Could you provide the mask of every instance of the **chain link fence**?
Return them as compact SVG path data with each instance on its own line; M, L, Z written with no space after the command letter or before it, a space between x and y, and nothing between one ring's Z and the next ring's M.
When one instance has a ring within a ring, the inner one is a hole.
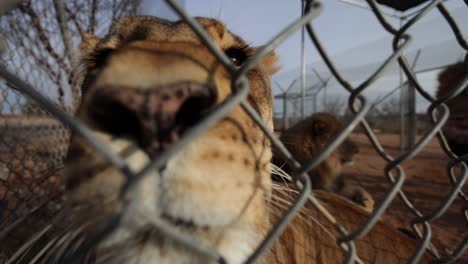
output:
M77 62L78 56L72 52L81 41L81 35L85 32L104 34L109 31L114 20L120 17L134 14L139 1L62 1L49 0L45 1L6 1L2 6L10 4L13 8L5 9L0 19L0 35L3 44L0 64L4 69L14 73L18 78L31 85L57 107L68 113L73 113L80 96L79 85L81 81L79 76L75 74L80 72ZM62 201L62 188L59 180L62 176L63 160L67 152L70 133L69 129L51 115L49 111L25 94L14 89L11 84L2 79L0 83L0 226L5 227L13 225L31 212L31 217L22 222L22 227L6 238L8 246L4 253L19 246L33 233L42 227L60 210Z
M70 1L62 3L62 1L47 0L42 2L30 1L22 1L17 7L0 17L1 33L5 40L6 47L1 62L4 67L13 72L24 81L34 85L37 89L62 108L69 112L73 111L80 96L79 85L80 80L78 74L80 70L77 62L78 56L73 52L81 41L81 36L86 32L92 34L104 34L110 31L113 21L123 16L135 14L140 1L105 1L101 0L87 1ZM8 82L0 85L1 100L0 114L11 114L46 115L46 111L14 90L8 87Z
M457 247L449 252L436 252L431 246L431 224L443 215L455 199L460 199L466 204L468 200L462 189L468 177L466 162L468 155L459 157L452 152L441 129L449 116L449 110L445 103L462 92L468 85L468 76L448 94L438 99L431 96L419 83L405 56L405 50L411 43L412 38L408 30L430 12L440 12L451 28L460 47L468 51L467 42L441 0L431 2L425 6L399 29L395 29L382 15L381 7L374 1L368 0L368 4L383 29L393 36L393 53L361 84L354 86L344 79L330 58L315 31L313 19L320 15L322 4L317 1L307 1L304 15L285 28L266 45L261 48L239 68L233 67L229 60L210 39L202 27L179 6L176 1L168 0L168 4L186 21L209 49L232 74L233 93L211 113L190 130L179 140L136 174L132 173L122 157L108 149L81 122L70 115L80 94L73 88L79 81L74 74L74 59L67 54L67 33L61 39L52 37L53 43L36 43L45 39L41 36L49 28L61 33L67 27L71 37L68 41L77 42L76 37L86 30L101 26L104 33L112 21L134 9L119 9L119 15L114 13L116 7L126 1L117 1L99 7L109 13L81 17L80 11L84 8L98 7L101 1L91 1L97 4L79 6L80 1L62 2L62 10L67 14L66 27L60 17L60 1L53 1L49 4L27 1L0 18L3 37L7 39L6 59L2 61L0 72L3 81L0 85L3 102L0 118L0 181L0 227L0 239L4 239L13 226L23 225L27 227L29 217L37 212L37 208L51 205L48 200L55 201L52 212L45 216L53 215L60 207L51 189L60 190L58 181L62 159L66 152L69 130L80 134L92 146L127 177L128 183L122 192L126 192L152 170L160 169L171 156L224 117L235 107L240 106L271 140L272 144L295 171L292 175L298 194L291 206L248 259L245 263L253 263L276 241L283 231L306 203L311 203L318 209L323 221L335 227L335 234L348 263L361 261L355 245L373 228L392 202L398 196L412 213L412 227L419 244L410 259L411 264L419 261L426 250L430 251L437 262L450 262L460 257L468 246L468 234L462 234L464 238ZM272 132L267 127L257 113L247 102L249 86L246 76L247 72L278 45L303 26L306 27L307 36L312 42L334 77L348 93L349 121L342 131L319 154L303 164L299 164ZM379 156L387 162L384 172L390 185L384 196L367 220L351 230L337 224L338 212L331 213L324 210L317 198L310 194L311 183L307 173L330 155L349 135L360 124ZM428 112L432 126L417 140L412 148L396 157L390 155L380 143L365 117L371 106L362 94L396 60L418 93L431 103ZM436 210L423 215L402 190L407 175L401 164L417 155L434 136L438 138L441 146L450 160L446 167L451 188ZM225 263L224 257L214 250L198 245L192 237L176 232L172 226L163 223L164 233L198 253L212 257L215 262ZM120 211L77 251L78 256L109 235L119 222L121 215ZM34 14L40 8L50 9L43 12L55 18L46 20L50 25L39 25ZM463 216L468 224L468 207L464 207ZM32 113L40 113L41 118L29 119ZM12 51L11 43L22 44ZM44 144L55 146L45 152ZM93 23L98 19L104 19L107 23ZM80 25L80 21L89 21L87 26ZM2 252L11 258L12 252Z

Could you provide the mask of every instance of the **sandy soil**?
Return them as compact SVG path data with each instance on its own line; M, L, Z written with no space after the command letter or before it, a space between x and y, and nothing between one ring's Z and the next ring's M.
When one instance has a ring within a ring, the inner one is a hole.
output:
M402 165L406 173L406 178L403 189L408 198L421 213L428 214L434 211L441 205L441 201L448 195L451 186L447 176L446 169L448 160L438 143L437 139L433 139L416 157ZM354 165L346 168L345 175L349 180L361 185L371 193L378 204L390 187L389 181L384 175L384 169L386 162L379 156L370 143L366 135L362 134L355 134L350 137L358 143L360 150ZM452 251L468 234L468 226L463 215L463 208L467 208L468 205L463 203L462 199L458 197L444 215L431 224L433 235L431 240L442 254L445 250ZM409 223L415 217L413 213L405 207L401 199L396 198L383 216L383 220L388 222L397 227L411 230ZM379 134L378 138L385 150L394 157L401 155L399 148L399 136L392 134ZM468 252L465 252L462 258L456 263L468 263ZM468 193L468 184L464 185L464 192Z

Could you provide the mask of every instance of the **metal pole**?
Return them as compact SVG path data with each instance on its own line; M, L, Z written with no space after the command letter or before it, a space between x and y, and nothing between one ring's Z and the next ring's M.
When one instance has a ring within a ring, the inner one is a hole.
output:
M405 123L407 108L407 93L408 85L405 86L407 87L403 87L400 91L400 150L402 150L406 149L408 145L406 139L405 134L406 136L406 121ZM402 86L404 81L403 78L403 70L400 66L399 71L400 86ZM399 22L400 22L399 28L402 28L401 27L403 23L403 18L400 18Z
M323 97L324 107L323 111L326 112L328 109L327 92L327 88L328 87L324 86L324 95Z
M416 94L415 87L411 83L407 82L405 86L401 88L400 95L401 124L400 137L400 150L406 150L410 148L414 145L416 138ZM412 65L412 70L414 70L417 62L422 51L419 49L416 54L415 58ZM403 82L401 75L403 75L400 68L400 82Z
M287 93L283 93L283 126L282 131L285 131L288 127L287 109Z
M288 128L289 125L287 113L287 102L288 94L290 90L294 85L296 83L297 79L294 79L285 91L281 86L282 85L277 82L276 83L283 93L281 97L283 100L283 130ZM276 96L275 97L276 99Z
M414 144L416 139L416 98L415 87L411 84L413 83L408 83L408 106L407 127L408 132L407 137L407 149L411 148Z
M303 26L301 30L301 119L302 121L305 117L305 94L306 79L306 75L305 48L305 26ZM301 13L303 17L305 9L306 4L306 0L302 0L301 3Z
M296 78L295 81L294 79L284 93L285 95L285 97L286 99L289 92L292 88L296 82L297 80ZM289 119L287 115L286 116L286 124L285 122L286 127L289 127ZM287 103L285 103L286 105L286 109L287 107Z
M328 81L330 80L325 81L316 70L317 69L313 69L313 71L316 76L322 84L322 88L321 87L317 93L321 90L320 89L325 88L328 84ZM327 110L328 105L327 98L327 89L324 90L323 107L323 112L326 112ZM316 103L318 102L313 102L317 105L314 106L314 112L317 112L317 108L318 106Z
M407 126L408 130L407 139L407 148L414 146L416 139L416 128L417 130L416 123L416 89L412 83L408 83L408 109ZM417 52L417 53L413 62L412 69L414 70L421 53L421 49L420 48Z

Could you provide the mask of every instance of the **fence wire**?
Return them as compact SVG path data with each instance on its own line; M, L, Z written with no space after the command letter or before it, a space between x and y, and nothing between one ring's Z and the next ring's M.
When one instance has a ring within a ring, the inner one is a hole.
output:
M174 0L166 1L193 30L214 55L232 74L232 94L206 117L184 134L181 139L163 152L138 173L132 173L122 157L108 149L98 140L86 126L67 112L63 106L76 100L64 98L65 92L60 92L55 97L45 96L49 91L39 91L33 88L39 79L47 84L55 81L59 88L63 82L73 84L72 60L51 62L65 58L66 42L55 56L46 45L39 49L25 45L24 50L32 56L38 56L42 53L51 54L51 58L45 59L43 66L34 61L30 62L28 67L1 65L0 74L5 82L0 88L6 102L11 108L7 113L25 113L14 109L16 104L28 102L58 119L67 129L55 121L47 118L34 126L45 130L33 131L27 130L28 123L24 126L20 122L0 119L0 125L8 129L0 131L0 144L11 147L5 151L0 150L0 162L6 167L8 177L0 182L7 188L0 189L1 201L6 200L5 193L16 192L11 195L29 207L19 206L14 199L8 200L9 224L26 215L19 210L28 210L29 215L45 201L37 201L33 204L26 198L21 196L21 188L11 185L13 177L22 186L31 187L30 177L41 171L58 171L67 145L68 129L81 135L95 150L101 154L127 177L127 182L122 191L122 196L151 171L160 169L174 154L223 118L235 107L240 106L271 140L272 144L295 171L292 176L299 194L288 210L246 261L252 263L273 244L307 201L311 202L336 229L341 236L338 242L346 257L346 263L360 261L355 242L371 230L397 196L413 214L412 225L419 242L410 262L417 263L426 250L430 251L438 262L451 262L460 257L468 246L468 233L454 251L442 253L431 248L431 223L442 216L457 197L467 204L468 200L462 189L468 177L466 162L468 155L459 157L452 152L441 129L449 117L449 109L445 103L461 93L468 85L468 76L456 87L439 100L431 96L419 83L405 56L405 51L411 43L412 38L408 30L430 12L437 9L447 22L461 48L468 50L466 39L461 33L459 26L446 9L442 0L436 0L425 6L399 29L395 29L382 14L381 9L374 0L367 0L368 5L383 29L393 36L393 52L376 71L372 73L360 85L354 86L344 79L330 58L314 29L314 18L320 15L322 4L317 1L307 1L303 16L286 27L239 68L234 67L226 56L213 42L203 28ZM245 74L292 34L302 28L306 28L308 37L334 77L349 94L348 106L352 114L350 121L336 137L316 156L301 165L267 127L257 113L246 101L250 87ZM390 188L365 223L355 230L347 230L337 222L332 214L328 213L314 196L310 195L311 183L307 174L330 155L350 134L359 124L362 128L378 154L387 162L384 172L390 184ZM416 89L418 93L431 103L428 112L432 122L431 127L409 150L396 157L391 156L382 146L365 118L371 106L362 93L381 76L388 66L397 61L409 81ZM434 136L438 138L441 146L450 160L447 168L451 189L435 211L423 214L413 204L402 189L407 175L401 164L411 159L427 145ZM167 236L185 245L189 248L220 263L226 263L225 258L218 252L166 223L155 220L153 224ZM62 263L69 263L104 239L117 227L125 207L106 223L73 255L65 259ZM54 149L54 153L35 153L45 148L31 144L28 140L32 135L20 139L16 129L23 129L48 142L58 142L61 147ZM21 18L7 22L11 29L3 33L7 40L28 23L23 16L16 16ZM26 13L34 23L34 7L29 3L14 11ZM48 192L48 188L37 184L30 192ZM464 221L468 224L468 208L464 207ZM48 182L60 175L43 177ZM11 142L24 142L25 146L19 145ZM9 59L14 65L19 59ZM0 225L6 223L2 215ZM79 34L79 23L74 26ZM60 28L59 24L46 26ZM24 167L17 171L16 164ZM33 160L40 156L45 160ZM24 94L28 98L19 100Z
M42 2L32 1L21 1L17 8L11 10L0 18L1 29L0 33L5 39L5 51L0 62L4 66L26 82L31 83L51 100L59 105L68 112L73 112L80 95L78 83L80 82L79 69L77 63L78 58L73 51L76 43L80 43L83 33L100 34L108 32L115 20L123 16L134 14L139 1L119 1L115 0L103 1L94 0L92 5L86 1L73 1L47 0ZM47 115L46 111L17 93L6 85L0 84L0 92L3 98L3 104L0 104L0 113L9 114Z

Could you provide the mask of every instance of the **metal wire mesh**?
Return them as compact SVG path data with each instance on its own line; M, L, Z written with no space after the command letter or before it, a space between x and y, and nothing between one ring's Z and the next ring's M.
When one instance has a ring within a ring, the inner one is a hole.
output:
M79 43L84 32L92 34L101 34L109 31L114 20L126 15L134 14L139 1L95 1L91 4L86 1L70 1L66 2L49 0L44 2L30 1L22 1L19 6L0 17L1 33L6 40L6 50L1 61L2 65L11 71L16 73L18 77L29 83L34 83L36 88L53 101L69 112L72 112L80 95L79 88L80 77L74 74L80 72L77 63L78 56L73 52ZM3 106L0 110L1 113L45 114L43 110L16 93L5 84L0 84L0 91L3 96ZM70 17L64 23L63 17Z
M83 32L98 33L109 31L114 20L122 16L134 14L138 1L94 1L93 6L86 1L68 1L63 5L62 1L18 1L17 9L3 7L15 7L15 1L2 2L0 21L0 36L2 40L2 55L0 65L26 82L33 85L35 90L47 95L48 99L61 109L70 113L74 111L76 102L79 98L80 77L72 74L80 72L76 62L78 58L73 51L79 43ZM50 113L25 94L12 89L11 84L1 79L0 84L0 226L4 227L12 225L18 220L29 214L33 215L22 222L22 228L7 237L8 248L16 248L33 232L38 229L58 212L61 202L61 185L59 180L63 173L63 160L67 152L70 130L50 115ZM63 15L71 17L64 24Z
M433 97L420 85L407 61L404 51L411 44L411 35L407 33L412 26L434 9L438 9L452 29L460 46L468 51L468 45L457 24L451 17L441 0L431 2L398 30L392 27L383 16L379 6L372 0L367 1L376 18L385 30L393 36L393 54L384 61L381 66L359 85L354 86L344 79L328 55L314 29L313 19L319 15L322 7L321 3L314 1L307 1L305 11L302 17L287 27L251 57L239 68L235 68L228 59L211 40L203 28L174 1L168 0L173 9L189 24L203 42L216 57L232 74L232 94L205 118L185 134L182 138L156 158L146 167L136 174L132 173L122 158L108 149L78 120L72 117L22 79L27 78L24 73L1 68L0 73L10 88L3 90L10 94L11 88L28 96L38 105L61 121L64 125L84 138L101 154L125 174L128 181L122 192L126 192L151 171L160 168L171 156L224 117L236 106L240 106L264 132L294 170L293 179L297 186L298 194L294 202L245 263L253 263L274 242L306 202L312 202L322 215L323 221L335 227L337 234L340 238L338 242L346 257L346 263L360 261L356 245L376 224L378 220L398 195L405 205L413 213L412 224L418 238L419 244L410 260L411 264L417 262L428 248L430 251L431 223L443 215L456 198L468 202L462 190L468 176L467 168L465 162L468 156L459 157L452 153L441 129L449 116L449 111L445 103L463 91L468 86L468 76L448 94L439 99ZM306 27L308 36L333 75L349 94L348 105L353 115L349 123L320 154L300 165L263 122L256 111L245 101L250 87L245 75L257 63L289 36L304 26ZM368 220L349 230L338 224L333 216L321 207L320 202L310 194L311 183L307 173L329 156L357 125L361 126L377 152L387 163L384 172L390 184L388 191L370 216ZM391 156L381 145L365 118L371 106L362 94L385 71L389 64L397 60L409 81L415 86L418 93L431 103L428 112L432 123L431 127L414 145L411 149L396 157ZM447 170L451 186L450 191L437 209L427 214L421 213L406 196L402 189L407 175L401 164L413 158L433 137L438 137L440 144L450 159ZM191 249L220 263L225 263L224 257L214 250L199 244L192 237L179 233L171 226L165 223L153 223L162 229L166 235L186 245ZM115 212L115 217L101 228L81 249L77 254L84 252L110 234L120 220L121 212ZM464 238L457 248L450 252L439 255L433 252L435 258L442 262L452 261L461 256L468 246L468 234ZM14 164L15 158L22 157L25 168L30 169L28 158L15 151L16 156L6 158L9 164ZM464 218L468 222L468 208L464 208ZM57 97L60 103L66 102L59 93ZM45 137L57 138L55 134L46 133ZM62 69L72 68L68 61ZM57 154L47 154L60 156L63 149L59 149ZM40 170L44 166L36 166L33 170ZM10 140L3 140L3 144L8 145ZM19 26L27 22L17 21ZM6 157L11 155L12 151L7 151ZM14 169L7 168L14 174ZM32 173L26 170L23 174ZM67 138L62 134L59 138ZM22 175L23 180L28 178ZM21 140L13 138L12 141Z

